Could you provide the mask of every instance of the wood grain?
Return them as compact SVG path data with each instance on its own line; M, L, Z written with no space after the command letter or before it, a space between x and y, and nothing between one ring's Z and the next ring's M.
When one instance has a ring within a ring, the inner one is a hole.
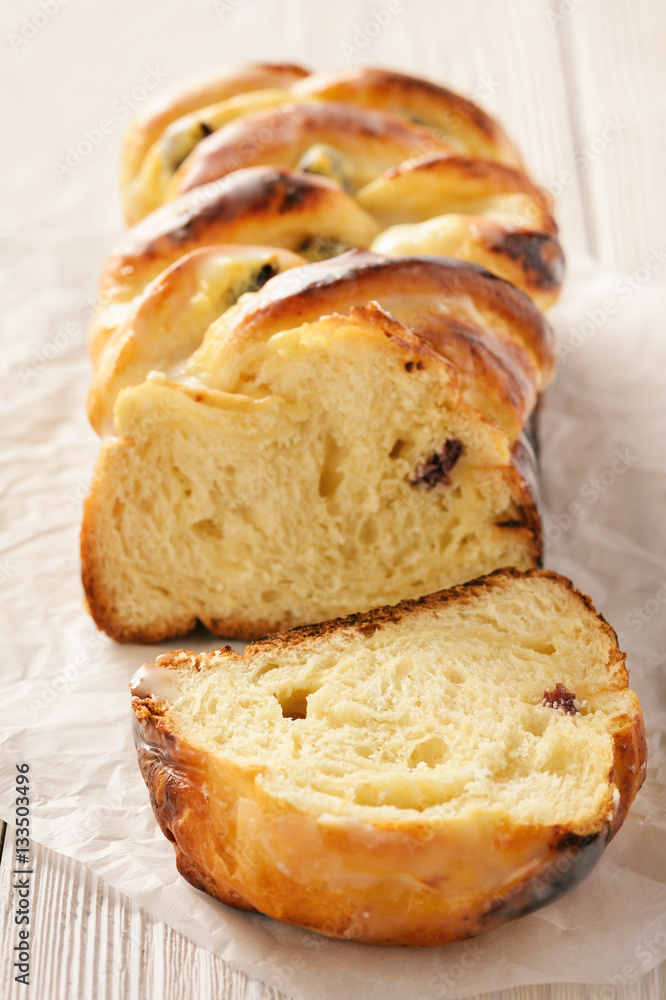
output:
M631 272L644 264L652 247L665 247L666 187L662 181L666 170L666 83L663 70L666 56L666 4L657 0L635 0L630 5L620 0L584 0L573 14L557 25L562 45L564 70L569 91L573 134L580 161L578 173L593 255L618 269ZM666 283L666 265L654 271L653 279ZM604 129L611 140L604 142Z

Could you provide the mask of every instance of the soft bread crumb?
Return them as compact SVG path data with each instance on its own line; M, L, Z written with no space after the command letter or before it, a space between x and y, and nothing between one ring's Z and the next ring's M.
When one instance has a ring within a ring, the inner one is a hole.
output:
M187 731L204 753L262 767L260 782L266 792L305 809L361 819L396 819L417 812L432 823L477 811L505 814L512 823L562 823L582 830L612 803L608 775L613 759L612 720L633 708L633 695L626 690L624 665L609 632L575 594L547 576L504 579L472 599L420 609L372 631L366 624L327 629L297 643L260 643L249 647L243 658L214 654L195 658L201 673L187 667L177 675L184 696L170 709L174 725ZM541 691L563 687L585 697L586 714L540 700Z

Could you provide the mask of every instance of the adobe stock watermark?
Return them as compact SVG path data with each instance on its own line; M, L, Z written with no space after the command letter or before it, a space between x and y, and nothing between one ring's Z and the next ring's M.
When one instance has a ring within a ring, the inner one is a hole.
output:
M233 13L247 1L245 0L213 0L213 8L217 15L221 20L228 16L228 14Z
M153 91L157 89L169 74L158 66L147 68L141 80L129 90L124 92L112 102L108 113L98 121L96 125L88 129L84 129L81 138L74 143L67 146L61 160L53 160L50 167L59 181L68 176L101 145L106 136L114 132L118 124L128 119L133 111L142 104Z
M486 951L477 938L465 942L459 946L457 959L452 962L447 961L446 968L439 969L437 973L428 983L431 993L422 1000L428 1000L432 997L442 998L458 996L463 985L464 979L471 969L475 967L484 956Z
M561 0L555 10L549 10L545 12L545 17L549 24L554 25L558 25L564 22L575 13L580 6L586 1L584 0Z
M86 477L80 477L77 481L71 492L65 493L61 495L61 499L68 513L73 511L79 514L83 503L91 490L96 481L97 473L94 471Z
M340 42L340 50L348 64L356 57L363 53L366 48L379 36L384 29L390 25L394 18L402 13L404 9L402 0L388 0L385 6L372 11L370 18L364 23L357 26L350 42Z
M666 249L662 247L650 247L648 259L630 274L626 274L613 285L614 297L605 298L597 307L586 310L582 321L576 325L569 328L569 335L567 341L559 340L556 348L559 361L563 363L582 346L606 323L607 319L618 311L620 304L629 300L643 286L651 279L652 275L666 264Z
M468 120L472 120L478 111L472 102L464 102L438 112L438 124L429 123L425 128L430 135L416 139L410 156L401 163L401 170L382 178L387 185L400 184L403 173L410 168L418 165L421 160L432 154L441 154L444 150L443 144L448 150L452 133ZM483 103L501 87L501 82L488 73L478 78L473 90L473 98ZM544 194L543 205L535 204L534 212L535 218L540 218L544 204L549 204Z
M563 191L575 181L577 175L586 171L610 146L616 142L620 135L630 127L615 117L606 119L604 125L599 134L584 145L573 150L570 154L569 161L573 168L566 167L559 171L556 177L547 182L545 186L554 198L559 198Z
M645 624L649 622L657 616L663 614L666 607L666 579L659 579L659 587L652 597L648 598L641 606L637 605L628 613L624 617L623 622L628 629L634 634L640 631Z
M40 681L28 703L30 709L35 716L51 705L63 695L73 690L82 677L85 669L90 663L93 654L103 649L105 645L105 640L101 635L96 633L86 641L86 651L79 654L69 662L52 678Z
M638 456L634 455L629 448L618 449L614 453L613 461L596 476L589 478L580 488L579 494L584 504L577 501L570 503L566 511L550 516L548 525L543 528L544 537L551 542L557 541L564 533L570 529L573 523L583 517L585 513L585 508L594 505L638 460Z
M15 564L9 558L0 559L0 584L1 584L10 579L16 570Z
M17 369L17 373L24 385L41 373L71 344L80 338L82 334L82 327L77 323L72 321L67 323L53 334L39 349L33 348L30 353L30 362L20 364Z
M619 973L605 976L606 984L595 988L591 995L595 1000L616 1000L620 996L624 997L628 988L639 979L651 968L666 956L666 930L659 930L650 939L635 946L632 952L633 962L625 963Z
M58 14L62 8L68 4L70 0L41 0L32 14L24 17L16 30L8 32L7 39L14 52L22 51Z

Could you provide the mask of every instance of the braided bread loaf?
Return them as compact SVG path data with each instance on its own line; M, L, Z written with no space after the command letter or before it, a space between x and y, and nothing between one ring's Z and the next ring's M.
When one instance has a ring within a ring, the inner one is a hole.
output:
M377 240L371 248L383 253L441 253L481 264L515 284L545 309L556 299L563 276L563 258L549 196L533 184L522 170L520 157L500 126L471 102L430 82L402 74L370 69L311 74L292 66L249 66L165 97L139 114L125 138L122 185L127 219L131 224L166 202L175 201L177 211L192 212L192 200L180 201L184 194L251 167L266 166L331 178L373 221ZM311 259L341 252L324 213L315 219L320 243L306 248ZM351 234L346 246L369 246ZM408 231L395 225L416 224Z

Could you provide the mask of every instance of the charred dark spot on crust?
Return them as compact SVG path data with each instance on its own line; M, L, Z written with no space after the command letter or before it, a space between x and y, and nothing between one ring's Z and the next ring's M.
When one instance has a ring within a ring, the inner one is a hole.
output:
M489 248L492 252L505 254L513 260L519 262L524 272L529 273L537 288L549 290L559 288L563 275L563 258L561 248L557 239L547 233L515 232L503 234L497 240L489 240Z
M278 208L279 214L284 214L291 211L296 208L306 199L308 191L305 186L287 182L282 185L281 193L281 201Z
M551 845L551 850L558 853L557 857L552 855L550 861L532 876L521 883L503 897L492 904L483 917L484 930L488 930L506 921L529 914L555 901L587 877L604 851L609 833L607 829L605 837L599 832L586 836L569 834Z
M449 438L445 443L440 452L435 452L424 462L417 467L415 476L410 479L410 485L422 486L429 491L438 485L448 485L450 481L449 474L463 453L463 447L462 442L454 438Z
M525 518L515 518L496 523L499 528L515 529L525 528L527 523Z
M561 710L567 714L574 715L580 712L575 703L576 699L576 695L568 691L562 683L558 682L552 691L544 690L542 704L547 707Z
M184 193L184 203L179 206L171 224L157 237L152 236L142 245L132 245L129 258L133 259L139 256L150 259L164 253L164 247L197 242L201 234L208 236L208 230L215 232L216 228L241 217L283 214L295 209L308 201L316 200L322 193L309 184L299 184L276 169L262 170L248 178L241 171Z
M566 851L575 852L584 849L599 839L600 835L598 831L595 833L583 836L572 833L567 834L555 842L552 846L559 851Z

